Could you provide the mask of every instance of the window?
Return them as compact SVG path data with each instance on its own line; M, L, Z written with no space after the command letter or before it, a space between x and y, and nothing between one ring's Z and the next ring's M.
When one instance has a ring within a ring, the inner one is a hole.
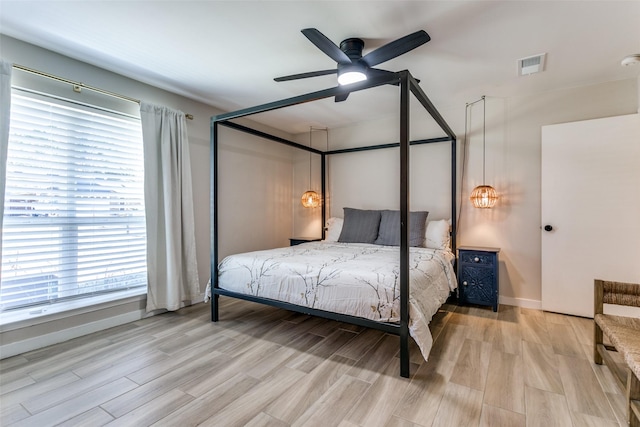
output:
M2 264L0 294L0 311L45 304L60 303L72 299L123 290L139 289L142 294L146 288L146 239L143 182L143 152L141 127L139 119L61 100L14 90L12 97L2 244Z

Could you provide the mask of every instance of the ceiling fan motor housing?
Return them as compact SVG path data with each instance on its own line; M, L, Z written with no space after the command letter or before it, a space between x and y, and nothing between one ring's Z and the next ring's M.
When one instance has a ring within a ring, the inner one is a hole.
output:
M362 53L364 46L364 41L358 38L349 38L340 42L340 49L351 59L350 63L337 63L338 77L345 73L353 72L366 74L368 67L366 63L362 59Z
M362 53L364 46L364 41L358 38L348 38L350 39L343 40L340 44L340 49L354 62L362 58Z

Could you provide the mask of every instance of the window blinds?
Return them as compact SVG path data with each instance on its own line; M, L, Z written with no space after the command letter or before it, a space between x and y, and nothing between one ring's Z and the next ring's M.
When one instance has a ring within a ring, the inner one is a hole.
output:
M2 272L0 284L0 309L5 310L47 303L62 302L68 299L128 289L146 287L146 239L143 182L143 151L140 120L38 97L24 96L14 92L12 98L2 245Z

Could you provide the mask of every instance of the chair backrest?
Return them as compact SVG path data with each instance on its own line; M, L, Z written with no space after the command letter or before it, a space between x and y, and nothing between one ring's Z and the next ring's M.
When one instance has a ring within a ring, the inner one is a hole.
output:
M594 283L596 295L600 292L602 292L602 303L607 304L623 305L628 306L640 307L640 284L600 280L596 279Z

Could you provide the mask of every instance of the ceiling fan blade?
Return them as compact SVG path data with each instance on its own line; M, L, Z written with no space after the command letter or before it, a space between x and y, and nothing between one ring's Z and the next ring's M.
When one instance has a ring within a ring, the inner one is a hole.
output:
M386 77L391 77L391 76L396 74L396 73L388 71L375 68L369 68L367 71L367 75L372 78L385 76Z
M369 53L362 58L363 61L371 67L387 61L401 55L422 45L430 40L430 37L423 29L415 32L387 44Z
M307 78L326 75L338 73L336 69L331 69L329 70L323 70L312 72L303 73L285 76L274 78L275 81L278 82L294 80Z
M336 95L334 101L336 102L340 102L344 101L348 98L349 94L349 92L339 95Z
M314 28L309 28L301 30L304 35L317 47L336 62L342 64L350 64L352 61L342 50L323 34L318 30Z

